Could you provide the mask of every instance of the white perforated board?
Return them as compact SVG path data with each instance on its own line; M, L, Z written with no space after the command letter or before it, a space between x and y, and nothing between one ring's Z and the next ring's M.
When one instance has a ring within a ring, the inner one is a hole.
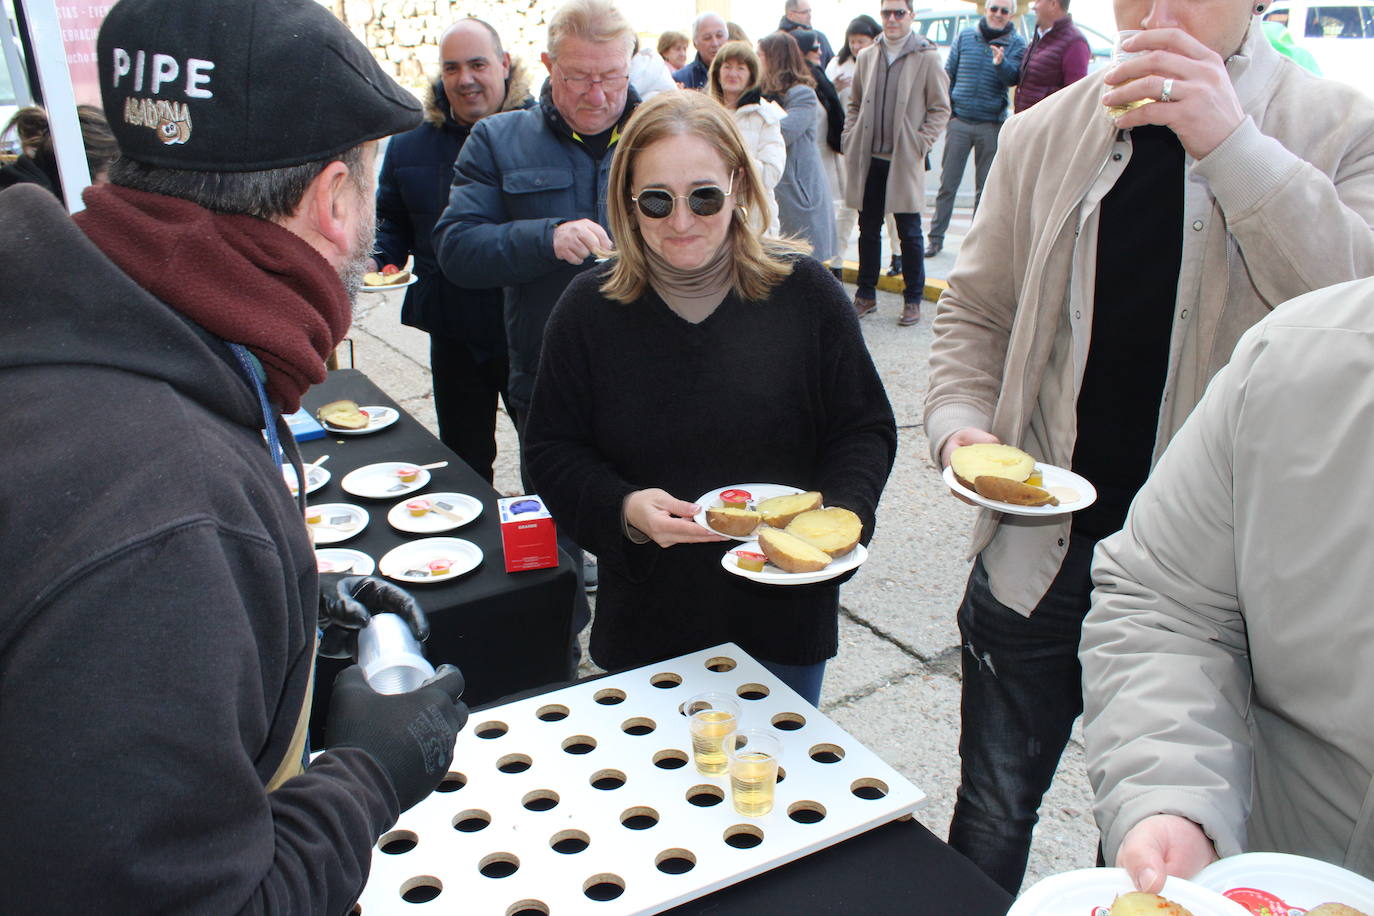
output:
M917 810L925 801L924 793L782 683L734 644L725 645L475 713L457 740L450 776L440 790L403 815L374 850L369 882L359 902L362 915L453 913L507 916L596 914L603 916L656 913L803 856ZM730 803L728 775L704 776L691 763L688 724L678 707L691 696L709 690L741 695L740 728L769 728L783 740L782 777L771 814L754 819L737 814ZM751 836L760 841L750 848L737 848Z

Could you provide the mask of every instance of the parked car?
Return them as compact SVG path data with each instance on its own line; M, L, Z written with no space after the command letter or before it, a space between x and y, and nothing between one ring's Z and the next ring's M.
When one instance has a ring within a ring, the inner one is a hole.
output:
M1350 84L1374 97L1374 70L1369 63L1374 51L1374 0L1338 0L1310 3L1299 0L1278 0L1263 16L1264 21L1283 25L1291 37L1294 45L1307 51L1314 57L1323 76Z
M914 29L938 46L942 61L946 60L953 41L965 29L975 26L982 17L973 6L966 4L955 6L919 10L914 13ZM1076 17L1074 23L1086 37L1092 54L1089 65L1090 72L1110 63L1113 49L1114 37L1082 22ZM1016 28L1029 45L1033 36L1036 18L1034 12L1028 12L1013 19Z

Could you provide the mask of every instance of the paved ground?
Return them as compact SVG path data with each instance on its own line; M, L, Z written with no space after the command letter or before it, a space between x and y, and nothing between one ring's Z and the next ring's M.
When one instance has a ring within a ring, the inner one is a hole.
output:
M922 788L931 799L919 818L939 836L945 835L958 781L959 638L953 617L969 567L964 556L973 510L949 496L930 460L921 418L934 304L926 303L922 324L908 329L896 325L902 302L897 294L880 292L878 313L863 319L863 331L896 412L900 441L897 464L879 507L879 525L866 566L842 591L841 652L829 665L822 700L823 711ZM357 365L407 409L433 429L434 415L429 383L427 335L398 324L400 293L363 294L352 335ZM1095 864L1097 833L1093 824L1080 735L1076 731L1042 811L1025 886L1046 875ZM503 414L496 486L504 492L519 493L514 432ZM932 277L942 277L954 263L960 238L969 224L968 210L956 210L943 254L927 263Z

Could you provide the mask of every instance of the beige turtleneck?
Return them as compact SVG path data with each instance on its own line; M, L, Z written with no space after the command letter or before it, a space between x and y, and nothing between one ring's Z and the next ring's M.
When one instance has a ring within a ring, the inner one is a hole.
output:
M717 252L699 267L688 269L674 267L647 245L644 249L649 268L648 282L671 310L690 323L699 324L712 314L732 288L734 276L733 249L728 235Z

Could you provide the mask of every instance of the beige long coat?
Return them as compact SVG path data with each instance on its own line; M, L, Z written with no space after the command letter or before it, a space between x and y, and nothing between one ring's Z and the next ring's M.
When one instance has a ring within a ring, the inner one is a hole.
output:
M900 56L912 57L901 66L897 88L895 137L884 213L921 213L925 205L925 157L944 130L950 115L948 79L934 44L912 32ZM844 189L845 206L860 210L881 103L875 88L877 68L886 65L884 41L880 39L857 55L842 141L846 171Z

